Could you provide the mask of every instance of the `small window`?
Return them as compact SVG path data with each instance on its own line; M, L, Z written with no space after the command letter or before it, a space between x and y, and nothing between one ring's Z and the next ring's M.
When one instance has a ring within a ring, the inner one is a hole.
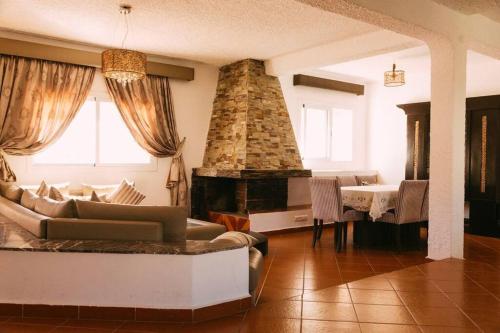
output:
M345 162L352 161L353 139L353 114L351 110L312 106L303 105L302 112L302 136L301 140L302 152L304 159L328 160L338 162Z
M62 136L54 143L41 152L33 156L33 163L39 165L150 165L153 157L138 145L127 128L116 106L113 102L104 101L88 100L84 104Z

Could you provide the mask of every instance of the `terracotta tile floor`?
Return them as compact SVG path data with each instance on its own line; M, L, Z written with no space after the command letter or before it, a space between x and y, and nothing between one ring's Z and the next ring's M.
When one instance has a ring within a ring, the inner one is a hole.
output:
M310 245L311 232L299 232L270 236L270 254L265 260L265 268L259 289L257 306L244 314L193 325L108 321L81 321L62 319L38 319L0 318L0 333L23 332L84 332L91 333L188 332L247 333L314 332L492 332L500 332L500 239L465 235L465 261L451 260L432 262L425 259L426 250L397 253L380 249L358 249L349 244L346 252L336 254L332 247L332 231L327 228L319 245L313 250Z

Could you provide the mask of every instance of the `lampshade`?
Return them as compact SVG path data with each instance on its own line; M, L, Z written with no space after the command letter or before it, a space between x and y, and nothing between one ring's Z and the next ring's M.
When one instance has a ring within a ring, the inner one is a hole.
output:
M124 49L107 49L102 54L102 71L104 76L108 78L115 79L120 83L125 84L134 80L142 79L146 74L146 55L140 52Z
M405 84L405 72L402 70L396 70L396 66L394 63L393 66L392 71L386 71L384 74L384 86L391 87L400 86Z

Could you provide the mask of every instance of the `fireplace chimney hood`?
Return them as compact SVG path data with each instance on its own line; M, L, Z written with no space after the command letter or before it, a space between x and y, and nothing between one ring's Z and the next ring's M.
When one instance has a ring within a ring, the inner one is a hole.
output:
M266 74L263 61L247 59L220 68L218 81L202 167L193 169L192 204L193 216L200 210L195 207L201 199L208 210L216 210L235 211L246 214L251 210L287 209L288 177L311 177L311 171L303 168L295 137L278 78ZM200 213L197 217L202 217L207 214Z

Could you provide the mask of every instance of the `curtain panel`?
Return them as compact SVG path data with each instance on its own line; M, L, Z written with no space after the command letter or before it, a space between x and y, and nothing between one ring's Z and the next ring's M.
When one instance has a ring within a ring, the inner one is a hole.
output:
M176 206L187 206L188 196L187 178L182 154L182 150L185 140L180 140L177 131L173 108L171 92L168 78L149 75L145 78L123 85L112 79L106 79L106 85L111 96L117 106L122 117L128 128L139 145L155 157L172 157L172 161L165 186L170 189L171 205Z
M4 181L16 181L16 177L4 157L3 153L14 155L30 155L38 152L57 140L65 131L85 101L91 88L96 68L76 65L0 54L0 178Z

